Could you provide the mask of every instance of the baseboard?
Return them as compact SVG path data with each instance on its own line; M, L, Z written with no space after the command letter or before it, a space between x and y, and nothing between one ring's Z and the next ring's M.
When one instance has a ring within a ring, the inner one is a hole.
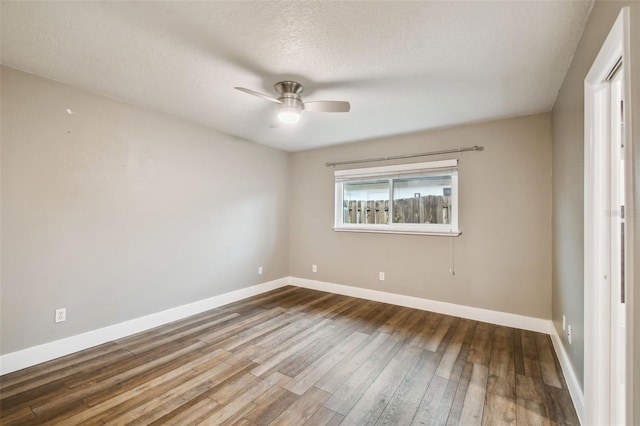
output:
M95 346L131 335L221 306L288 285L290 281L289 276L276 280L256 285L162 311L70 337L10 353L0 356L0 374L5 374L38 364Z
M407 307L470 319L500 325L549 334L553 332L554 328L550 320L531 317L515 314L496 311L415 297L331 283L294 277L290 277L290 284L295 286L376 301Z
M584 395L574 370L569 360L569 358L555 327L553 327L552 333L550 333L554 348L561 366L572 400L581 424L584 424L584 414L585 410Z

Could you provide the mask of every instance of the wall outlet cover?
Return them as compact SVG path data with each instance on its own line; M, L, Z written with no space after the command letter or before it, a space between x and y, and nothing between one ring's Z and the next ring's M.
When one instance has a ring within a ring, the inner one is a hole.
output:
M66 321L66 308L59 308L61 309L56 309L55 314L55 323L63 322Z

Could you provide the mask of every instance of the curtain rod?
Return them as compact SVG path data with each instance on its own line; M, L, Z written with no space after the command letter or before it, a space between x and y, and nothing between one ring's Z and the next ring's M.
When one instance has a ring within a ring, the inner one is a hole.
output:
M481 151L485 148L476 145L471 147L461 148L446 150L436 151L414 154L402 155L387 157L382 157L358 160L345 161L337 162L328 162L324 164L328 167L340 165L383 161L410 158L434 155L442 154L457 153L468 151Z

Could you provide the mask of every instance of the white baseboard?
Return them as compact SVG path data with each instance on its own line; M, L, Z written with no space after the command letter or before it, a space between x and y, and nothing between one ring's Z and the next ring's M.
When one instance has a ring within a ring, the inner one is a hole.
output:
M500 325L549 334L555 329L550 320L525 316L444 302L397 294L325 282L294 277L290 277L290 284L295 286L328 292L396 305L470 319Z
M17 351L0 356L0 374L5 374L57 358L114 340L118 339L218 307L288 285L290 281L289 276L276 280L256 285L162 311L70 337Z
M585 413L584 395L574 370L571 364L567 353L554 326L552 332L550 334L566 382L578 416L581 424L584 424L584 411Z

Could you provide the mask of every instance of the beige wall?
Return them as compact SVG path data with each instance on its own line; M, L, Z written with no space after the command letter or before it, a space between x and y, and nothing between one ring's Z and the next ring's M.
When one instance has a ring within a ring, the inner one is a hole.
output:
M550 318L551 240L551 139L549 114L535 115L320 149L293 154L291 163L290 246L290 275L301 277L541 318ZM484 145L485 151L414 159L424 161L459 157L459 193L461 237L450 237L337 232L332 231L334 198L333 168L325 167L325 162L424 152L473 145ZM455 275L449 274L453 244ZM379 271L385 271L386 281L378 281ZM311 264L318 264L318 273L311 273Z
M158 113L152 112L7 68L2 68L2 194L1 351L7 353L58 339L288 275L288 154L241 140ZM54 309L66 306L68 322L53 325ZM257 266L264 266L264 275L257 276ZM75 112L71 116L64 111L68 108Z
M638 36L640 29L640 5L636 2L606 2L596 1L555 104L552 113L553 151L553 274L552 300L554 325L562 337L564 345L582 386L584 373L584 329L584 289L583 261L584 241L583 237L584 197L584 79L622 7L632 5L632 20L635 31L632 35L632 84L640 81L640 45ZM632 101L634 117L633 124L635 130L634 145L637 165L640 155L640 142L638 138L640 104L637 85L631 89L635 96ZM572 345L568 344L561 327L563 313L573 328ZM636 410L640 409L640 370L635 368ZM635 293L636 329L640 329L640 291ZM640 247L640 229L636 227L636 247ZM640 339L636 339L636 354L640 353ZM636 282L640 282L640 275L636 275ZM636 266L636 274L640 273L640 268ZM636 181L640 179L636 169ZM640 187L636 182L636 193ZM635 254L640 257L640 250ZM640 418L638 411L635 418Z
M550 257L550 116L545 114L315 150L291 155L243 141L172 118L7 68L2 69L2 354L58 339L286 275L310 278L543 318L550 318ZM460 159L460 225L464 235L456 238L425 236L333 233L333 169L323 166L326 161L415 152L479 144L486 150L454 156ZM69 320L62 324L52 324L53 310L66 306ZM449 275L453 247L455 276ZM386 282L377 281L378 271L386 272ZM319 264L319 273L310 273L311 263ZM258 277L256 268L265 267L265 275Z

